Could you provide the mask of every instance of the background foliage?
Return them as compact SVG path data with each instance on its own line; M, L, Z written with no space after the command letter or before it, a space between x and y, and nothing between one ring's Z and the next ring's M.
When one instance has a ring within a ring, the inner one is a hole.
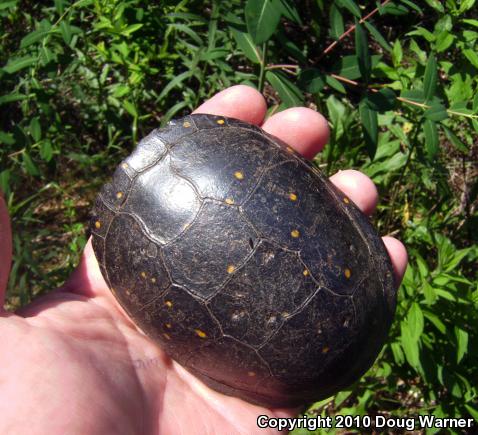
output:
M332 132L330 142L315 162L328 174L349 166L366 172L376 183L383 199L374 221L382 234L399 236L409 247L410 264L399 293L398 311L388 342L373 368L351 388L309 408L310 414L354 414L472 416L478 421L478 289L477 285L478 101L478 17L474 0L409 0L373 2L346 0L292 0L144 2L137 0L59 0L44 2L1 0L0 5L0 187L5 193L13 220L15 255L8 296L8 307L15 308L62 283L77 262L86 239L85 225L93 196L120 159L130 152L137 140L153 128L195 108L203 99L232 84L247 83L263 91L273 112L292 106L306 105L322 112L329 119Z

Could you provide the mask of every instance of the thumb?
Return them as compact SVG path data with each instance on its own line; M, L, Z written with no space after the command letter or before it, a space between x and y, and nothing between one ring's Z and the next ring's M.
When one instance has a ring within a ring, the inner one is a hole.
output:
M12 244L10 220L9 217L6 204L1 191L0 192L0 311L4 310L3 309L5 294L12 258Z

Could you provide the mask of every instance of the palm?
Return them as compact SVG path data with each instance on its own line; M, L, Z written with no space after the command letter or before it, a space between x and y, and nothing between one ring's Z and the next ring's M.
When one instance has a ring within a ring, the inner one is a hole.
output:
M0 433L77 434L102 434L219 433L257 433L256 418L261 414L286 416L295 413L290 409L274 410L257 407L235 398L224 396L211 390L173 361L137 330L112 297L102 278L89 243L81 264L63 288L44 297L16 314L0 313L0 394L4 399L0 405ZM307 130L297 119L298 113L306 124L323 122L316 113L305 109L296 109L288 115L296 130L284 121L285 115L275 115L263 126L308 156L315 154L327 139L326 127ZM250 89L236 87L219 94L201 107L201 111L224 114L260 124L266 109L261 96ZM366 213L373 210L376 196L362 176L350 174L334 180ZM386 242L392 257L399 278L406 264L406 255L398 241L389 238ZM8 252L0 250L0 292L5 272L5 264L9 264ZM354 188L351 179L359 180L360 188ZM0 230L2 226L2 211L0 202ZM8 221L3 215L3 228Z
M61 291L46 297L21 313L26 317L12 316L0 320L0 333L3 338L3 354L0 358L2 368L7 375L0 386L0 393L5 399L0 406L4 422L18 421L14 433L32 433L32 416L39 433L122 434L190 433L192 421L198 433L224 433L252 433L258 414L272 413L237 399L224 397L205 387L192 376L166 356L161 350L135 329L111 298L97 286L93 291L100 293L90 297L75 293L93 290L88 288L80 289L77 285L88 285L88 281L75 278L69 285L69 292ZM19 411L30 418L18 419ZM1 433L8 433L8 428L2 428ZM87 256L91 256L91 250L87 248Z

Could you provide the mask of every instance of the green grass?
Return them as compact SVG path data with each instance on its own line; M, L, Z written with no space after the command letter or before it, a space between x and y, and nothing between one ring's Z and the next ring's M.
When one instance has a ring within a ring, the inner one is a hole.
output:
M0 188L5 192L13 222L15 255L6 304L13 309L60 285L76 265L86 240L85 228L93 197L119 160L128 154L141 136L172 118L189 112L208 97L231 84L246 83L263 91L273 112L301 104L318 109L329 119L332 133L329 144L316 161L328 174L350 167L364 171L377 183L382 199L374 221L382 234L391 234L403 240L409 249L410 265L399 293L397 313L388 342L373 368L351 388L309 409L313 413L408 415L432 413L438 416L472 416L478 420L478 333L477 241L478 109L478 18L475 1L383 1L377 11L375 2L271 0L273 9L262 19L257 9L263 2L222 1L142 2L135 0L94 0L37 2L6 0L0 3L0 83Z

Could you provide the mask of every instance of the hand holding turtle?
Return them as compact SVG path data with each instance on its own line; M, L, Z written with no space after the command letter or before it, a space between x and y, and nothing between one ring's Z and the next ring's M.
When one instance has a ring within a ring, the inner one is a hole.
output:
M36 301L16 314L2 312L0 316L0 331L2 350L0 361L3 373L0 391L5 399L0 406L3 418L0 427L0 433L76 434L135 433L141 434L172 433L257 433L256 419L259 414L290 416L297 410L289 409L265 409L211 390L170 359L134 327L113 298L102 277L89 243L81 263L65 286ZM328 127L323 117L309 109L295 108L276 114L263 123L266 107L263 97L251 88L236 86L223 91L202 105L196 112L220 114L260 125L268 132L280 138L310 159L324 146L328 138ZM355 171L343 171L332 177L332 181L367 214L373 213L377 200L377 192L373 184L366 176ZM10 254L8 227L4 204L0 200L0 295L3 295ZM401 243L392 238L384 238L385 243L392 259L398 284L406 266L406 253Z

